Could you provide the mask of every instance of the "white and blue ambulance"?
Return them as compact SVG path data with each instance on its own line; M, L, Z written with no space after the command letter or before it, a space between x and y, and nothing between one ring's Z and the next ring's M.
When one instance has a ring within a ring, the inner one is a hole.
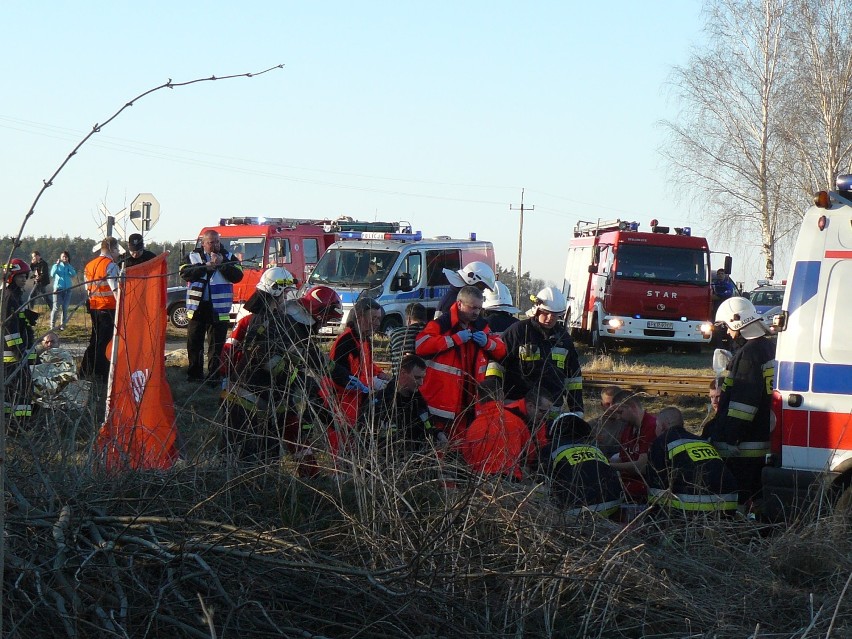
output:
M788 515L791 507L800 507L825 497L833 500L842 496L841 506L848 509L852 503L852 342L849 330L852 307L852 174L837 177L837 191L822 191L815 196L814 205L805 214L794 251L781 312L776 318L777 344L773 412L775 417L770 464L763 469L764 506L768 516L776 518Z

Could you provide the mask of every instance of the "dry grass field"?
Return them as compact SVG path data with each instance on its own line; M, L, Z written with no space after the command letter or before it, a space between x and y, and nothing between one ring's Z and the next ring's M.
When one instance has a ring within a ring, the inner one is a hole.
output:
M172 471L103 475L93 462L90 444L103 411L103 388L95 388L90 406L41 412L28 431L11 435L7 443L3 619L4 637L242 637L367 637L400 639L434 637L720 637L803 638L852 637L852 526L849 515L822 503L798 520L771 526L742 518L684 517L647 511L625 525L591 516L567 519L535 484L488 481L466 475L448 455L441 460L431 453L401 459L365 435L343 460L320 456L326 472L316 480L298 480L288 459L260 467L228 464L217 452L221 420L216 389L185 383L180 352L169 356L169 372L184 457ZM706 375L709 355L618 352L611 366L650 366ZM704 416L703 398L647 398L652 412L668 402L683 405L691 422ZM84 323L62 333L68 339L87 335ZM609 365L583 352L589 367ZM595 415L596 397L586 396L590 417Z

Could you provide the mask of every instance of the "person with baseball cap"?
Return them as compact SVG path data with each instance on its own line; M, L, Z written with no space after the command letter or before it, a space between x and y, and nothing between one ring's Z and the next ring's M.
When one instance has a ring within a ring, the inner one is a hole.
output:
M123 263L126 268L145 262L154 258L156 254L149 250L145 249L143 237L140 233L133 233L128 238L128 254L123 258Z

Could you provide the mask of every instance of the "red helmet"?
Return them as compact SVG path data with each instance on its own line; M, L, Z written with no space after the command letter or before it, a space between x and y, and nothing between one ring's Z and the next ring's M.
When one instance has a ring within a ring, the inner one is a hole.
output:
M7 285L11 284L14 276L21 274L28 274L31 270L28 263L18 258L13 258L10 262L4 266L4 278Z
M299 298L300 303L311 316L318 322L323 323L329 320L334 319L340 320L343 316L341 298L332 288L322 285L318 285L310 288Z

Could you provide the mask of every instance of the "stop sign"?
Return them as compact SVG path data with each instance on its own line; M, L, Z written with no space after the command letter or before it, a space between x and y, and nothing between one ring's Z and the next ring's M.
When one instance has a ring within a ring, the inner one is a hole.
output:
M141 193L135 198L130 207L130 220L139 231L144 232L148 231L154 226L158 219L160 214L160 205L156 198L150 193Z

